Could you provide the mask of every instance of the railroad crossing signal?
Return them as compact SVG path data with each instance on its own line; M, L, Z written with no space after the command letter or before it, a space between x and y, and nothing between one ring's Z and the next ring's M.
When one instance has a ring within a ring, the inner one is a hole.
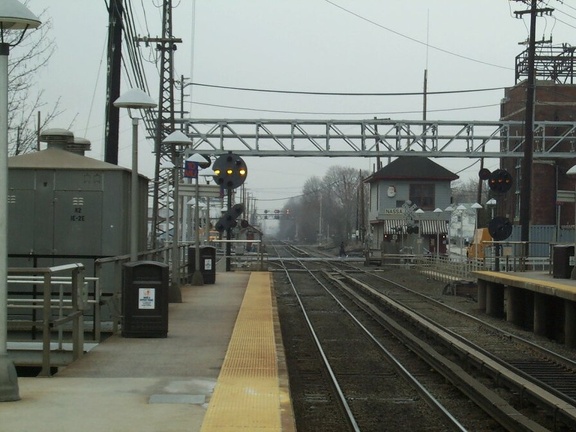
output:
M226 189L235 189L245 182L248 172L247 167L243 159L239 156L230 152L230 153L221 156L213 163L213 169L215 173L214 177L217 184Z

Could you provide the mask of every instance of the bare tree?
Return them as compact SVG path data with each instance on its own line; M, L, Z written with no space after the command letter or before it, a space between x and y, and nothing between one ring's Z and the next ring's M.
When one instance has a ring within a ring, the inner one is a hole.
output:
M55 50L54 40L49 37L52 26L52 21L44 12L38 16L43 24L36 30L26 32L17 49L12 50L9 60L8 93L9 155L16 155L36 150L37 136L37 131L45 126L61 113L58 100L51 108L43 101L43 91L34 89L35 76L48 62ZM6 42L14 44L21 35L7 30L3 35ZM38 123L38 113L43 108L46 112Z
M311 177L305 182L300 199L300 205L296 212L291 211L298 228L298 237L303 241L307 243L314 243L318 242L319 229L321 225L320 220L322 209L322 180L317 177Z
M301 196L292 200L285 206L283 214L288 208L290 217L286 219L285 223L281 223L280 234L283 238L295 238L305 243L315 243L319 242L333 246L344 242L348 244L352 237L354 231L364 229L364 222L359 219L365 214L360 208L367 205L366 200L367 194L360 191L367 186L362 183L363 177L362 172L352 168L339 166L332 166L323 178L313 177L309 178L304 185Z
M478 201L478 186L479 178L471 178L465 181L459 180L454 182L452 186L452 195L454 202L459 203L473 203ZM482 184L481 202L479 204L486 201L486 197L488 193L487 189L485 184Z
M323 179L324 193L325 199L328 203L325 215L325 219L330 228L331 235L337 245L343 241L346 243L351 240L353 231L358 227L358 221L359 207L361 204L358 199L359 190L362 180L362 176L357 169L348 167L335 166L330 168Z

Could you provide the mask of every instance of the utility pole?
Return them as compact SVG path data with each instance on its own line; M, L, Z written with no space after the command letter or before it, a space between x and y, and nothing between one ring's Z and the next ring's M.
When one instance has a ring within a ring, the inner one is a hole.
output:
M119 125L119 109L112 104L120 95L121 60L122 56L123 0L111 0L108 7L109 19L108 44L107 55L107 67L108 65L105 110L105 161L112 164L117 165L118 161Z
M538 4L543 0L515 0L529 5L530 9L523 11L515 11L515 15L519 18L529 13L530 17L530 29L528 43L528 75L526 83L525 131L524 156L522 162L522 174L520 196L520 210L521 242L529 242L531 205L532 166L533 162L534 122L534 105L536 84L535 83L535 70L534 66L535 60L536 36L536 16L545 14L549 15L553 12L553 8L538 8ZM525 243L524 250L524 256L528 256L528 243Z

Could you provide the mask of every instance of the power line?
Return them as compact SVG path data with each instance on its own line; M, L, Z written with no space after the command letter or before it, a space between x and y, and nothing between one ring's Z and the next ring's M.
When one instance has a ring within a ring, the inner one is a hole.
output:
M326 2L339 9L360 19L394 34L401 37L416 43L446 54L466 60L485 65L507 70L513 70L513 68L503 66L483 61L459 54L427 43L401 33L362 16L333 2L329 0L323 0Z
M376 112L331 112L309 111L296 111L282 110L262 109L215 104L198 102L191 102L195 105L212 107L247 111L258 112L265 112L285 114L316 115L336 115L340 116L345 115L387 115L410 114L420 114L422 110L406 111ZM477 109L499 106L501 104L486 104L488 105L483 105L464 107L460 107L440 109L430 110L427 112L444 112Z
M305 95L328 96L359 96L363 97L370 96L375 96L379 97L386 96L422 96L425 92L385 92L381 93L367 92L328 92L308 91L286 90L270 89L252 88L220 85L201 83L190 83L194 86L229 90L268 93L289 94ZM439 91L429 91L425 94L432 95L457 94L494 91L506 89L505 87L493 87L489 88L471 89Z

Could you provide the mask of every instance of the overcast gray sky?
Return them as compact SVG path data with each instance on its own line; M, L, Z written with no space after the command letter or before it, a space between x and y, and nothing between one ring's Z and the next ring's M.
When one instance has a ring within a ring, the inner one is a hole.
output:
M418 92L422 90L424 69L428 69L428 90L439 91L514 86L514 58L525 48L517 44L528 37L528 21L515 18L513 11L528 8L523 2L496 0L172 0L175 7L173 34L183 40L175 54L175 77L182 75L198 83L239 87L320 92ZM102 159L106 59L107 13L104 0L29 0L28 7L36 14L43 12L53 20L53 33L57 51L39 78L38 86L45 89L48 103L61 96L65 111L53 127L66 126L75 118L73 132L92 141L93 150L88 156ZM200 87L188 87L188 108L194 117L219 118L364 119L376 116L397 119L422 119L422 97L334 97L251 93ZM260 199L259 209L273 209L282 205L282 201L269 201L298 195L306 179L314 175L322 176L328 167L339 164L370 170L375 161L367 159L271 158L249 158L248 188ZM428 120L497 120L503 91L430 96L428 103ZM538 19L538 37L553 37L555 43L574 43L576 31L576 8L566 2L550 0L547 5L557 9L553 16ZM161 0L132 0L132 7L138 18L136 24L139 35L161 36ZM152 98L158 99L158 69L155 49L142 47ZM130 166L130 121L124 112L121 119L120 165ZM153 172L152 142L144 139L142 130L140 144L141 171L152 178ZM437 159L439 163L456 172L474 161ZM475 176L478 170L477 164L459 174L465 178ZM498 161L488 161L487 167L497 168Z

